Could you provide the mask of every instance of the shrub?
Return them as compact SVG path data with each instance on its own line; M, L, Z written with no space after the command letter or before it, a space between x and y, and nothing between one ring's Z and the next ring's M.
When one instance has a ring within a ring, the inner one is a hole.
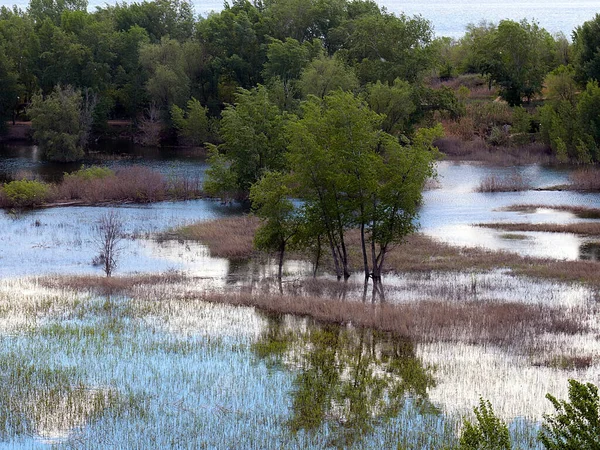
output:
M2 194L3 206L12 207L28 207L37 206L45 202L50 192L49 187L47 184L38 181L28 180L17 180L4 185L2 189Z
M75 178L86 180L100 179L115 175L111 169L104 167L97 166L93 166L86 168L83 165L82 168L70 174L64 173L64 179Z
M500 418L496 417L489 401L480 398L479 407L473 408L478 423L472 423L468 420L464 420L463 425L464 426L459 445L460 450L511 450L510 435L507 426Z
M579 449L596 450L600 449L600 401L597 387L590 383L584 384L573 380L569 380L568 402L558 400L550 394L545 397L552 403L555 409L555 415L545 415L539 439L547 450L571 449Z

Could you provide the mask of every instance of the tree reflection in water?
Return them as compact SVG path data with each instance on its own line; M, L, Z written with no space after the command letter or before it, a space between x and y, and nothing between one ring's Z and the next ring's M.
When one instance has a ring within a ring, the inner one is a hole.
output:
M292 432L305 431L324 432L330 435L330 445L340 447L349 446L373 430L375 426L398 415L409 398L423 412L439 413L428 400L427 389L436 385L430 369L416 357L414 344L406 338L399 338L387 333L366 329L357 329L347 326L317 324L307 319L296 322L288 317L270 315L268 319L269 325L257 343L253 346L254 353L268 364L289 367L298 371L291 394L292 400L292 414L288 424Z

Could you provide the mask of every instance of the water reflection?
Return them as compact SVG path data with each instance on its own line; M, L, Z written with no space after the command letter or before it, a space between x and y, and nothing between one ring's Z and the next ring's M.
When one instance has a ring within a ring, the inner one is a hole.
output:
M40 179L49 182L56 182L61 181L65 172L69 173L79 169L82 165L101 165L116 169L133 165L143 165L162 173L166 176L176 176L203 179L206 166L205 153L200 150L142 147L125 141L107 143L102 146L95 148L93 152L88 153L82 161L73 163L58 163L44 160L40 156L37 146L27 145L10 145L0 144L0 183L23 177Z
M271 315L262 335L253 346L254 354L269 365L289 367L298 372L293 382L291 416L287 423L293 434L301 431L325 433L329 434L329 444L338 447L348 447L372 431L376 425L398 416L408 401L422 413L437 413L436 408L429 402L427 390L435 385L431 369L425 366L416 355L414 343L407 339L397 338L388 333L330 325L319 325L309 321L299 321L293 323L291 318Z
M596 261L600 261L600 242L588 242L583 244L579 248L579 259L586 260Z

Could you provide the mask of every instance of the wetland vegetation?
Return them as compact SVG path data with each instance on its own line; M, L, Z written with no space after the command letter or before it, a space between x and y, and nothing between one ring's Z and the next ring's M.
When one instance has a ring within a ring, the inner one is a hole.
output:
M600 235L598 36L599 15L575 29L572 43L526 20L469 26L461 40L436 38L431 24L419 16L394 15L370 1L235 1L207 17L195 17L190 2L165 0L103 6L88 13L85 1L31 2L26 11L0 7L0 117L6 143L0 143L0 393L0 446L19 448L405 448L409 449L544 448L594 448L598 446Z

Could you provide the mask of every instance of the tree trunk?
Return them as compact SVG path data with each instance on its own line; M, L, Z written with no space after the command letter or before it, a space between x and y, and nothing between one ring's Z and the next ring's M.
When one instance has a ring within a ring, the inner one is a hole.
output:
M282 242L280 246L279 255L278 278L281 282L282 278L283 266L285 250L285 246L286 246L285 242Z

